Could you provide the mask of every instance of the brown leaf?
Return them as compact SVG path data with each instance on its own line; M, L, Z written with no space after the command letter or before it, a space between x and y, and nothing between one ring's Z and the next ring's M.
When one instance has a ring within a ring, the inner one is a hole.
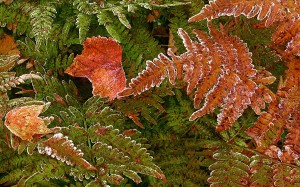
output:
M14 38L8 35L4 34L1 39L0 42L0 55L19 55L20 53L21 52L17 49L17 45L14 41Z
M0 3L5 2L3 3L7 5L12 3L14 1L12 0L0 0Z
M43 119L37 116L43 111L43 110L46 105L47 104L43 105L33 105L29 106L17 107L13 109L6 114L6 119L4 125L14 134L19 137L23 140L28 140L28 141L32 140L33 136L36 135L44 135L52 132L53 131L47 128L47 123L44 121L49 121L49 118L45 118Z
M93 94L98 95L102 97L109 97L109 100L113 100L119 92L121 92L126 87L126 82L125 73L122 67L122 50L120 45L112 38L107 38L99 36L97 37L87 38L84 44L84 49L81 55L78 55L74 60L72 65L66 69L65 73L77 77L84 77L88 78L91 82L93 86Z

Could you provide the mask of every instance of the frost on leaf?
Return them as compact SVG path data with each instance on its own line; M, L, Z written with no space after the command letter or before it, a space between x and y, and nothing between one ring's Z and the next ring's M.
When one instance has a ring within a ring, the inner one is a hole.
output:
M252 18L256 15L258 20L265 20L265 26L271 26L275 21L282 20L285 13L285 9L284 4L277 0L263 0L259 1L255 0L249 0L245 1L237 0L229 0L231 1L223 0L215 0L208 3L201 11L201 12L195 15L189 19L189 23L190 22L200 21L205 19L210 20L217 18L221 16L232 16L237 17L243 14L248 18Z
M146 69L141 72L137 77L132 79L128 87L118 96L137 95L155 86L159 86L163 80L168 77L171 84L176 84L175 78L179 81L183 81L187 83L187 95L194 93L194 108L202 107L189 116L191 121L210 113L217 107L221 107L221 112L218 116L218 121L217 130L221 131L229 129L233 124L242 114L246 108L250 106L258 113L260 113L260 109L264 107L265 102L270 103L273 97L272 93L265 85L273 83L276 79L266 70L257 71L252 63L252 54L245 43L238 38L219 31L209 24L210 36L203 32L198 30L193 31L200 42L193 41L185 31L181 29L178 30L178 34L182 39L187 52L177 56L170 50L167 52L171 59L162 54L152 61L148 61ZM262 103L255 103L256 99L262 101Z
M45 117L47 118L41 118L37 116L43 111L47 104L43 105L33 105L29 106L17 107L13 109L6 114L5 125L12 133L24 140L32 141L34 135L39 136L51 133L52 131L53 130L47 128L48 123L50 122L51 118Z
M65 73L77 77L84 77L88 78L91 82L93 86L93 94L98 95L102 97L109 97L109 100L113 100L119 92L125 88L126 80L124 71L122 67L122 50L120 45L112 38L98 37L87 38L84 44L84 49L81 55L78 55L74 60L72 65L66 69Z
M42 142L38 145L38 149L39 153L44 154L46 154L52 157L67 163L69 165L76 166L74 165L79 166L88 170L94 171L98 170L83 158L83 152L79 149L76 148L71 140L68 140L68 138L63 136L61 133L58 133L53 136L47 140Z
M291 163L300 158L300 150L299 141L300 137L299 124L299 116L300 112L299 108L300 102L300 96L299 87L300 86L296 85L288 89L289 85L278 91L277 95L282 96L268 106L268 111L262 113L255 124L250 128L246 132L248 136L252 137L255 143L258 150L274 158L279 158L282 162L286 162ZM283 146L284 150L283 151L277 147L277 144L281 139L284 129L288 133L285 138L285 141Z

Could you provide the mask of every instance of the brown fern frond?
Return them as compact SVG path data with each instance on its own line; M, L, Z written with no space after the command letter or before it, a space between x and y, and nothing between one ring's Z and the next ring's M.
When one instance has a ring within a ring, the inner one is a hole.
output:
M290 42L289 41L286 48L285 53L287 56L291 55L295 55L300 56L300 33L298 32L295 36L295 38L294 36Z
M264 20L263 24L258 25L265 25L262 27L267 27L271 26L275 21L280 23L276 29L272 36L272 41L277 45L281 44L285 44L285 42L289 41L285 51L284 56L295 55L300 55L300 49L299 51L300 42L300 38L299 34L297 34L300 30L300 17L299 13L300 9L299 1L285 0L281 1L273 0L228 0L213 0L201 10L200 13L194 16L189 19L190 22L200 21L206 19L209 21L213 19L217 18L221 16L233 16L237 17L243 14L248 18L256 16L258 20Z
M299 180L300 174L299 169L295 167L289 166L279 163L272 165L273 173L273 183L275 187L286 186L298 186L300 185L300 181Z
M300 28L300 20L296 19L285 19L285 20L281 22L281 23L277 28L273 34L272 37L272 41L277 45L284 42L284 41L291 40L293 36L294 36L299 32Z
M265 26L271 26L275 21L279 21L283 19L285 14L285 7L280 1L274 0L267 0L263 1L259 0L215 0L209 2L209 4L204 7L201 12L190 18L189 22L201 21L202 20L207 19L208 21L221 16L232 16L237 17L243 14L248 18L251 18L258 15L257 19L260 20L266 19L265 22Z
M300 105L300 90L298 85L296 85L286 91L283 90L287 88L285 87L276 94L281 96L281 98L277 97L276 101L273 100L269 107L267 112L263 112L258 119L256 124L245 132L256 142L257 149L270 155L279 155L280 160L287 162L291 162L291 159L295 161L295 155L299 156L297 145L295 145L296 150L294 152L294 145L292 144L297 144L293 138L297 138L298 134L297 125L295 125L295 121L298 121L299 109L300 108L296 108ZM285 150L283 152L279 149L275 148L282 134L284 129L287 129L289 134L288 135L284 146ZM295 119L291 120L291 115Z
M147 61L146 64L147 65L146 69L139 73L138 77L132 79L130 84L129 85L130 88L127 88L122 92L117 95L122 96L120 97L127 96L133 94L133 95L137 95L155 86L159 86L165 78L169 75L169 78L170 82L174 84L175 76L175 70L171 60L170 60L163 54L159 54L159 58L157 60L157 58L152 61Z
M206 95L205 98L205 103L203 107L191 115L190 120L193 120L213 111L218 106L222 106L222 110L218 117L218 123L217 130L220 131L228 129L241 115L246 108L251 104L250 98L257 99L264 96L256 95L255 92L258 86L255 82L256 71L253 67L251 56L252 55L245 44L236 37L228 36L223 33L221 33L211 26L209 26L212 37L218 47L218 53L221 54L221 69L222 73L218 76L218 80ZM199 103L199 99L197 97L195 105ZM202 86L198 86L198 89L202 89ZM197 91L196 96L201 95ZM266 79L262 75L261 79ZM272 77L274 83L275 77Z
M252 101L259 97L263 101L271 102L265 98L268 90L264 85L274 82L275 78L271 76L269 72L265 71L264 73L258 72L254 68L251 57L252 55L246 45L238 37L229 36L225 33L219 31L209 24L211 38L206 33L196 30L194 32L200 42L193 41L185 31L181 29L178 30L178 34L182 39L187 51L179 56L175 55L170 49L167 54L173 58L171 59L160 53L159 58L152 61L148 61L146 69L135 78L131 80L129 86L118 96L137 95L149 89L154 86L159 86L164 78L169 77L169 81L175 85L175 79L182 80L188 84L187 89L187 94L191 94L195 89L194 104L195 108L199 107L202 100L205 100L204 105L190 116L190 120L194 120L206 114L210 113L217 107L221 107L222 111L218 116L218 120L217 131L227 130L241 115L246 108L251 105ZM265 107L260 104L257 104L253 107L257 110Z
M292 163L298 160L299 160L300 156L300 143L299 145L300 139L300 111L298 108L297 112L295 112L292 118L294 119L290 120L286 126L288 133L284 142L284 150L281 155L280 153L279 156L280 160L284 162Z

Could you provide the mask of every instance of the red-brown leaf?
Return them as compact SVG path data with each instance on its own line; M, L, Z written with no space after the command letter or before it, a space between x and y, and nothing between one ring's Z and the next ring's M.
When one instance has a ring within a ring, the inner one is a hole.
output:
M122 67L122 50L120 45L112 38L99 37L87 38L84 44L84 49L81 55L78 55L74 60L72 65L66 69L65 73L69 74L76 77L84 77L88 78L91 82L93 86L93 94L98 95L102 97L109 97L109 100L113 100L117 95L120 92L125 88L126 84L126 80L124 71Z
M0 54L3 55L19 55L20 53L21 52L17 49L17 45L14 41L14 38L8 35L4 34L1 39L0 42L1 46L0 44Z

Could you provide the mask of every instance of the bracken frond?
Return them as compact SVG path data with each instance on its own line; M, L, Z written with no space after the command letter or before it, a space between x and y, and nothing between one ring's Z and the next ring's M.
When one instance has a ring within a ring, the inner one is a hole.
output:
M271 103L267 111L262 113L258 119L256 124L247 130L246 132L249 136L253 138L259 151L263 152L269 156L274 158L278 158L284 162L293 163L300 158L300 151L297 139L299 138L299 134L298 125L299 121L298 117L299 113L300 98L299 85L295 85L286 91L281 90L276 94L281 96L281 98L277 97L275 101ZM282 150L276 146L279 140L280 140L285 128L288 133Z
M226 33L216 30L213 26L209 24L210 33L211 37L201 31L195 30L196 35L200 43L192 41L186 32L181 29L177 32L183 40L187 52L179 56L175 55L171 50L168 50L168 54L172 59L160 53L159 58L152 61L147 61L147 68L136 77L132 79L130 85L119 96L137 95L155 86L159 86L167 76L171 84L176 84L176 78L188 83L187 94L191 94L195 88L194 104L195 108L199 107L201 101L205 98L204 106L191 115L190 120L194 120L206 114L210 113L217 107L221 107L222 111L218 116L218 121L217 130L222 131L228 129L241 115L246 108L250 105L258 114L265 105L254 103L258 98L263 102L271 102L274 97L272 92L263 86L272 83L276 80L270 73L265 70L258 71L254 69L251 57L252 55L246 45L239 38L227 35Z
M89 162L82 158L83 156L83 152L79 149L76 148L72 142L72 141L68 140L68 138L63 136L61 133L57 133L47 140L44 141L39 143L38 148L39 153L44 154L46 154L63 162L65 162L70 165L75 166L73 165L79 166L91 171L96 171L97 169L89 163Z
M209 2L209 4L204 7L199 14L197 14L189 19L189 22L200 21L205 19L210 20L222 16L233 16L237 17L243 14L248 18L251 18L258 15L257 19L260 20L266 19L265 26L269 26L275 22L284 18L285 12L285 8L281 2L276 0L266 0L264 1L258 0L213 0Z
M208 177L208 182L210 182L212 187L231 186L249 186L249 175L248 173L250 168L249 167L250 159L245 155L241 153L233 151L234 150L229 151L229 150L224 149L222 150L217 151L219 152L214 153L213 158L216 158L214 159L218 160L208 167L211 171L209 179Z

